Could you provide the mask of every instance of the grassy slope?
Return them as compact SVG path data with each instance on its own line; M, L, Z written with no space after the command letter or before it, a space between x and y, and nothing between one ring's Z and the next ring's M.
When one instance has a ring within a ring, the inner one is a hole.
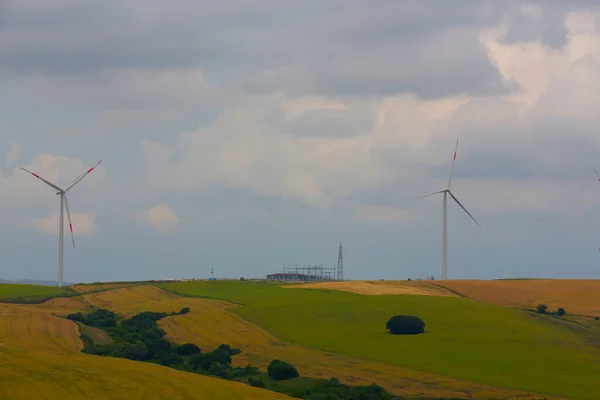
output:
M465 299L424 296L364 296L342 292L305 289L285 289L269 284L219 281L215 282L183 282L164 285L166 289L189 295L205 296L245 304L234 310L280 338L297 344L399 365L458 378L478 381L498 386L563 396L573 399L596 398L590 393L600 393L600 381L594 378L600 374L600 355L596 349L587 345L582 338L567 327L550 323L545 317L536 317L524 312ZM417 314L426 321L428 334L416 337L396 337L385 333L385 323L389 316L400 313Z
M283 359L295 365L302 376L326 378L336 377L346 383L357 385L376 383L397 394L408 396L425 396L433 398L462 398L485 399L496 398L509 399L533 399L530 393L496 389L490 386L416 371L398 366L297 346L281 341L262 329L230 311L232 304L216 300L180 297L151 286L135 286L123 289L85 295L82 300L99 307L107 307L123 315L131 315L141 311L167 311L177 310L183 307L191 307L191 312L183 316L169 317L159 322L166 331L169 338L180 343L193 342L204 350L213 349L223 342L242 349L242 353L234 358L234 364L239 365L253 364L264 370L272 359ZM54 303L60 302L63 309L67 306L62 298L49 302ZM72 298L68 301L72 303L78 299Z
M21 284L0 284L0 300L15 298L38 297L44 297L49 298L67 294L62 288L37 285Z

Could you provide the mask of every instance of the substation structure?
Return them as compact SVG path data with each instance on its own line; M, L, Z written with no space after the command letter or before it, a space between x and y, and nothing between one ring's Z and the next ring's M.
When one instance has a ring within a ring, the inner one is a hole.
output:
M275 273L267 275L267 280L294 281L319 282L320 281L331 281L335 280L336 274L336 267L326 268L321 264L319 265L314 265L290 267L284 267L282 273Z

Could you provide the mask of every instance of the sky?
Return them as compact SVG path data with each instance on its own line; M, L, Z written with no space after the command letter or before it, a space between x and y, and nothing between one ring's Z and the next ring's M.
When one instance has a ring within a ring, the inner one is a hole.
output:
M332 268L336 263L339 241L343 242L346 279L399 279L441 276L442 196L418 197L447 186L456 138L460 140L451 190L480 223L481 229L453 202L448 203L449 246L448 273L451 279L488 279L526 277L600 278L600 185L592 170L600 167L600 7L599 1L387 0L337 0L159 1L3 0L0 7L0 279L57 279L59 198L53 189L17 168L24 167L63 187L101 159L105 161L68 193L77 247L65 240L65 281L76 282L209 277L261 277L294 265L320 264Z

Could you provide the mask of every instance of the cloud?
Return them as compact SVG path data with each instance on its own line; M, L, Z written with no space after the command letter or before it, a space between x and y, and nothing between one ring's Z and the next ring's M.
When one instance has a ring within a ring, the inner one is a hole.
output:
M480 47L476 33L483 26L495 25L508 7L491 2L449 4L436 0L425 5L415 1L400 5L389 1L374 9L368 1L356 1L344 7L313 0L295 3L260 0L236 6L234 13L228 5L206 1L182 1L176 9L139 1L122 2L110 1L101 6L68 1L58 2L52 7L26 6L12 0L6 7L4 28L8 33L0 43L0 68L17 74L79 77L89 81L105 82L106 71L125 69L144 71L149 66L155 70L195 70L201 66L211 81L262 94L280 90L291 96L318 94L348 96L379 95L408 92L427 97L454 95L458 93L500 93L508 89ZM311 21L309 30L304 21ZM115 22L108 27L107 20Z
M407 264L421 265L423 258L403 260L428 239L419 238L418 231L431 231L427 224L438 226L441 212L437 199L418 201L418 196L446 186L456 137L460 138L453 190L484 227L482 232L453 205L451 213L485 239L490 231L500 239L494 249L514 239L513 231L493 231L516 223L543 222L592 232L597 188L591 167L600 168L600 35L597 2L386 1L376 8L362 0L339 3L260 0L239 4L234 8L215 2L180 1L177 8L134 0L104 2L101 6L66 0L47 2L1 2L0 80L6 83L0 96L8 108L4 114L0 146L8 150L11 142L19 143L25 167L63 185L67 184L101 156L107 156L105 164L72 192L74 202L102 217L103 228L133 213L140 224L129 224L126 243L135 248L140 226L160 232L181 232L159 242L169 248L193 236L189 230L201 221L210 233L207 264L225 254L219 246L233 231L241 242L246 236L257 242L232 256L266 266L268 263L291 263L310 253L318 254L318 245L293 239L289 226L294 226L299 238L311 234L315 244L343 228L348 236L363 236L373 222L388 233L406 231L408 251L398 256ZM7 164L0 173L0 210L4 220L20 221L57 211L53 193L42 183ZM528 224L527 235L541 239L554 234L555 244L564 230L553 232ZM261 246L278 249L261 260L253 251ZM378 250L366 247L353 250L357 260ZM144 257L143 251L127 251L128 257ZM380 228L372 236L383 247ZM186 219L183 225L170 207ZM325 229L314 235L314 225Z
M97 233L98 229L95 223L95 214L91 212L85 212L83 213L72 213L71 216L75 239L78 236L92 236ZM41 233L49 235L57 235L59 226L59 213L55 212L47 217L34 219L30 223ZM65 236L70 236L70 234L66 212L65 213Z
M18 142L13 141L10 145L9 151L5 159L5 166L8 167L12 166L16 161L18 161L21 155L21 149Z
M135 213L134 217L153 229L155 232L162 233L172 233L180 223L180 219L170 207L165 205L157 205L140 212Z
M363 221L379 223L395 223L407 220L411 218L410 214L408 212L389 206L364 206L356 209L355 212L355 217Z

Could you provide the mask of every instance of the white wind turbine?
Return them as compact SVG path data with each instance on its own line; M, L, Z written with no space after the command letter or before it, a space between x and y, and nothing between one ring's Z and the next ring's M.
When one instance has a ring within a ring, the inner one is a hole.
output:
M443 238L442 261L442 280L448 280L447 273L447 196L449 195L471 218L481 229L481 225L477 221L461 203L451 191L450 189L453 176L456 159L458 144L458 139L457 137L455 150L451 168L450 176L447 188L422 196L421 199L430 196L443 193Z
M37 174L27 170L27 169L20 167L19 168L39 179L57 191L56 194L60 196L59 234L59 250L58 273L58 287L62 287L63 281L63 271L64 227L64 208L66 208L67 215L69 223L69 227L72 239L73 247L75 247L72 222L67 199L67 192L72 188L96 168L103 160L100 160L99 162L75 179L71 185L65 189L63 189L43 178Z
M595 168L593 168L593 169L598 180L600 183L600 176ZM598 252L600 252L600 245L598 248Z

